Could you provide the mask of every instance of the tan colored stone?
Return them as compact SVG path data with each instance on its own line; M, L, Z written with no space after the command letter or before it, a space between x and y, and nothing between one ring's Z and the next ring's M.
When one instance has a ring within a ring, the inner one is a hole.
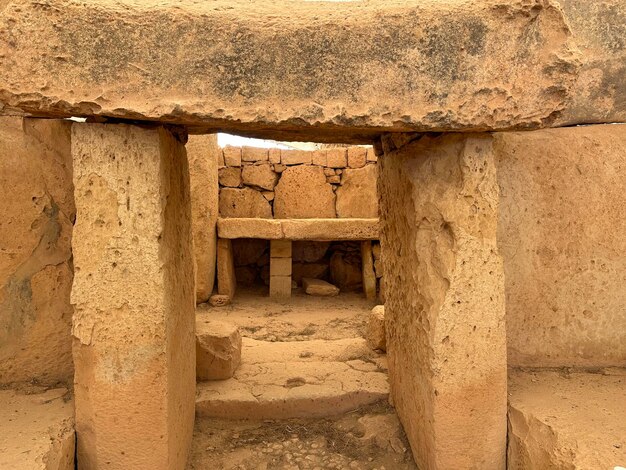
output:
M224 158L225 166L230 167L240 167L242 163L242 151L240 147L227 146L223 148L223 154Z
M271 240L284 238L280 221L271 219L229 218L220 218L218 221L218 237L231 239L242 238L258 238Z
M381 260L381 247L380 243L376 242L372 244L372 253L375 260Z
M242 162L257 162L268 161L269 157L268 153L268 149L264 148L261 148L245 146L241 148L242 156Z
M222 295L226 295L233 300L236 290L237 283L236 281L234 259L232 244L232 240L219 238L217 242L217 273L218 293Z
M341 177L337 175L333 175L335 176L328 176L326 177L326 181L331 184L340 184L341 182Z
M281 160L281 150L277 148L270 148L268 154L268 158L270 163L273 164L280 164Z
M291 240L272 240L270 243L270 258L287 258L291 259L292 255L292 244Z
M325 177L326 176L328 177L335 176L335 174L336 174L334 169L325 167L324 170Z
M505 469L507 380L504 279L503 264L498 252L497 238L498 202L499 195L491 137L487 135L446 135L436 138L425 136L397 151L386 153L380 164L381 242L383 247L393 247L384 252L385 270L394 274L385 278L385 320L392 400L408 437L418 468L460 468Z
M286 299L291 296L292 282L291 276L274 276L270 275L269 281L270 293L270 297L274 299Z
M361 241L362 279L363 290L365 295L368 300L376 300L376 277L374 269L371 241Z
M275 164L274 163L273 168L276 173L281 173L288 167L285 165L279 164Z
M226 295L216 294L212 295L209 299L209 304L214 307L220 307L230 305L231 301L230 297Z
M275 217L279 219L296 218L335 218L335 197L331 185L327 183L322 168L317 166L295 166L284 171L275 189L274 210Z
M262 193L265 198L268 202L270 202L274 200L275 195L273 191L262 191Z
M71 352L71 322L73 309L70 303L70 294L73 278L71 245L72 223L76 213L73 194L70 132L71 124L67 121L12 118L2 117L0 121L0 236L0 384L35 380L42 385L53 385L59 382L71 383L73 371Z
M320 261L326 254L330 246L330 242L302 241L297 241L293 243L293 254L292 254L294 262L302 262L311 263Z
M297 283L301 284L303 278L309 278L320 279L324 278L328 275L329 269L328 263L292 263L292 277Z
M307 164L311 164L311 158L312 152L308 151L300 150L281 150L281 163L288 166L291 165Z
M243 182L242 177L242 171L241 167L232 166L234 167L224 167L219 169L219 183L221 186L237 188L241 186Z
M76 431L79 436L77 458L82 468L101 468L105 461L110 469L148 468L161 469L184 468L190 446L194 422L195 362L194 330L195 314L194 278L188 165L184 145L164 127L150 128L119 124L73 123L72 128L72 150L77 214L72 243L75 274L71 297L75 308L72 333L74 337Z
M269 203L260 192L250 188L234 189L236 188L222 188L220 191L219 204L220 217L247 218L272 218L272 209Z
M292 272L292 258L278 258L270 257L270 276L291 276Z
M262 164L244 166L242 176L244 185L250 186L268 191L272 191L275 187L279 177L272 169L271 165L267 162Z
M378 305L372 309L368 318L367 327L366 339L371 348L383 351L386 351L385 320L384 313L385 305Z
M185 124L194 132L221 130L277 139L368 143L382 133L518 129L578 123L625 121L622 32L625 5L622 0L564 0L547 3L502 0L442 1L419 4L403 1L342 2L329 8L325 2L292 2L287 9L283 3L266 0L254 2L224 0L207 4L185 1L155 9L149 4L130 1L77 3L66 9L65 0L50 0L50 10L42 11L37 3L4 1L0 27L7 35L0 45L0 94L5 114L18 108L44 117L99 116ZM306 36L310 51L325 51L319 55L306 52L294 39ZM240 41L241 30L248 31L246 47L229 49ZM119 42L120 36L141 38L141 42ZM103 53L103 45L115 44L115 53ZM383 33L391 33L383 48L379 40ZM538 41L524 40L532 29Z
M319 241L330 240L356 240L379 239L379 226L378 219L304 219L300 220L294 219L289 219L281 222L283 237L294 240L315 240Z
M359 290L363 287L362 280L362 273L361 266L355 263L348 262L344 253L336 251L331 257L330 262L330 275L331 281L343 291L352 291Z
M321 297L337 296L341 290L339 288L323 280L319 279L307 278L306 277L302 279L302 284L306 294L314 296L323 296Z
M194 242L194 256L196 268L196 303L202 303L208 300L213 291L215 276L217 233L217 221L219 209L218 156L223 154L217 143L217 134L203 136L191 136L186 145L189 164L192 217L192 227Z
M383 277L384 273L384 266L381 259L378 259L374 261L374 269L376 276L376 278L380 278Z
M501 192L498 231L498 246L504 260L507 309L508 365L536 367L591 367L624 365L626 356L626 316L623 309L626 304L626 285L623 280L626 269L626 237L626 194L622 187L626 177L626 125L607 125L548 130L525 133L497 133L494 137L498 182Z
M327 159L326 150L320 149L321 150L316 150L312 152L311 157L311 164L326 167L327 165Z
M331 148L327 150L327 166L333 168L345 168L347 165L347 148Z
M378 217L378 198L377 189L378 165L367 165L359 169L346 169L343 174L341 180L342 184L336 191L337 200L336 205L338 217L367 218L373 218Z
M366 165L367 157L367 148L358 146L348 147L347 154L348 167L353 168L361 168Z
M366 157L367 163L376 163L378 160L378 158L373 148L368 148Z
M223 380L232 377L241 362L242 339L237 326L226 322L202 319L196 320L196 375L198 381L213 380Z

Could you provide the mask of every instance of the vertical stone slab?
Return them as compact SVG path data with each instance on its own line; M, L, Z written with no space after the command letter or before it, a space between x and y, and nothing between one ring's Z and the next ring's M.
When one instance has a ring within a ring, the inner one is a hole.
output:
M292 240L270 240L270 285L269 287L270 297L274 299L287 299L291 297L292 281Z
M75 273L71 298L75 308L73 323L75 374L75 400L79 467L91 469L183 469L189 452L194 419L195 384L194 283L188 167L184 145L168 129L106 124L74 124L72 131L72 148L77 216L72 243Z
M503 266L496 244L498 189L490 137L486 135L469 136L452 135L438 138L424 137L397 150L387 151L381 161L379 192L381 196L381 243L384 254L387 341L392 399L408 436L418 467L428 469L504 469L506 441L506 352Z
M371 241L362 241L361 244L362 272L363 289L365 295L368 300L376 300L376 276L374 270L374 265L372 247Z
M217 267L218 293L222 295L227 295L231 299L233 299L235 294L237 285L236 280L232 241L229 239L218 239L217 244Z
M190 136L186 148L189 162L192 214L192 227L194 242L194 256L196 267L196 303L207 302L213 291L216 267L216 256L217 234L216 230L219 206L218 166L222 151L217 144L217 134L211 135L198 135Z

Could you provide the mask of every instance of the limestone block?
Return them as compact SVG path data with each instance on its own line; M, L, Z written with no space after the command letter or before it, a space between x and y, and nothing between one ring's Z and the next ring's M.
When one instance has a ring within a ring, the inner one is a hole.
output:
M331 281L343 291L354 291L362 288L362 277L361 266L355 262L347 259L344 253L338 251L333 253L330 260L330 275Z
M273 191L262 191L262 193L265 198L268 202L270 202L274 200L275 194Z
M292 272L292 258L270 258L270 276L291 276Z
M345 168L347 165L347 152L346 148L331 148L327 150L327 166L333 168Z
M77 214L72 243L75 273L71 299L75 308L72 331L74 342L76 431L79 436L77 456L81 467L92 469L107 467L113 469L147 468L167 470L184 469L192 438L195 404L195 296L188 164L184 144L164 127L151 128L120 124L73 123L72 128L72 150Z
M357 169L346 169L342 176L342 183L336 192L337 200L336 205L338 217L367 218L374 218L378 217L378 198L377 189L378 165L366 165L365 167Z
M381 260L381 247L380 243L377 242L372 244L372 253L375 261L380 260Z
M270 298L277 299L286 299L291 296L292 282L291 276L274 276L270 275L269 282L270 294Z
M262 164L244 166L242 175L243 181L245 185L269 191L273 190L278 180L279 176L272 169L271 165L267 162Z
M320 279L324 278L328 275L329 271L329 265L326 263L292 263L292 277L297 283L301 283L303 278L307 278Z
M281 160L281 150L277 148L270 148L268 154L268 158L270 163L273 164L280 164Z
M237 188L241 186L243 181L242 178L242 171L241 167L233 166L228 166L219 169L219 183L221 186Z
M379 228L378 219L303 219L299 220L295 219L289 219L281 222L283 237L294 240L355 240L378 239L379 235Z
M196 267L196 303L202 303L208 300L213 290L215 277L217 233L217 221L219 209L218 156L223 154L217 143L217 134L203 136L191 136L186 144L186 148L189 162L192 214L192 227L194 242L194 256Z
M384 264L383 264L381 259L376 259L374 262L374 270L377 278L379 278L383 277L384 273Z
M242 162L252 163L257 162L268 161L269 159L268 149L264 148L261 148L245 146L241 148L242 154Z
M386 351L385 321L384 320L384 305L375 306L370 313L368 318L367 325L366 339L371 348Z
M280 164L274 164L273 166L273 170L277 173L282 173L287 167L286 165Z
M73 193L70 123L66 121L1 117L0 122L0 238L0 384L34 380L43 385L53 385L59 382L71 382L73 371L70 334L73 309L70 303L70 293L73 279L71 241L75 209Z
M225 166L230 167L240 167L242 163L242 151L240 147L227 146L223 148L223 154L224 158Z
M237 284L236 280L234 258L232 244L232 240L219 238L217 242L217 271L218 293L222 295L226 295L233 299L236 291Z
M307 164L311 164L312 152L303 150L281 150L281 163L288 166L291 165Z
M249 218L272 218L272 209L269 203L260 192L250 188L244 188L240 189L232 188L224 188L220 189L219 206L220 217Z
M223 150L219 149L217 156L218 160L217 166L219 167L217 168L221 168L225 166L226 166L225 163L224 157Z
M324 170L324 175L328 177L335 176L336 174L334 169L325 167Z
M362 279L363 288L365 295L368 300L376 300L376 276L374 270L371 241L361 241Z
M366 157L367 163L376 163L378 160L378 158L375 152L374 148L370 148L372 147L368 148L367 149L367 153Z
M287 258L291 259L292 255L292 240L271 240L270 245L270 254L271 258Z
M314 165L325 167L327 166L327 157L326 150L322 149L318 149L320 150L314 150L311 154L311 163Z
M335 175L333 176L328 176L326 177L326 181L331 184L340 184L341 182L341 178L339 175Z
M209 304L214 307L221 307L229 305L231 303L231 299L229 296L225 295L217 294L213 294L209 299Z
M314 296L323 296L321 297L337 296L341 290L339 288L331 284L326 281L320 279L306 278L306 277L302 279L302 284L306 294Z
M504 278L503 263L498 251L497 230L499 193L494 155L489 133L420 138L398 150L386 153L380 162L381 241L384 251L385 270L394 275L384 277L385 320L390 379L393 403L406 431L418 468L473 468L501 470L505 468L507 385Z
M235 371L241 362L242 339L238 327L229 323L201 318L196 320L196 376L198 381L213 380L222 380L232 377Z
M361 168L366 165L367 157L367 148L358 146L348 147L347 153L348 167L353 168Z
M218 236L222 238L227 238L231 239L240 238L258 238L271 240L284 238L280 221L271 219L230 218L220 218L218 221Z
M275 189L274 210L275 217L280 219L287 218L336 218L335 207L335 196L332 190L332 186L328 184L322 168L317 166L294 166L284 171Z
M294 262L302 262L311 263L320 261L325 256L327 251L330 246L330 242L304 241L297 241L293 243L293 251L292 255Z

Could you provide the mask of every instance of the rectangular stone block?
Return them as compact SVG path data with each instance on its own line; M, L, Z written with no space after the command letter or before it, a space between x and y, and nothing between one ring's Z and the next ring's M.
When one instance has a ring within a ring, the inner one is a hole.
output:
M361 168L366 165L367 157L366 159L367 151L367 147L362 147L354 146L348 148L347 155L348 163L348 167L353 168Z
M292 272L292 258L288 258L284 257L282 258L270 257L270 276L291 276Z
M376 277L374 269L372 250L372 245L371 241L362 241L361 244L362 272L363 289L365 295L368 300L376 300Z
M287 258L291 259L292 255L292 240L272 240L270 246L270 258Z
M277 148L270 148L268 153L269 161L272 164L280 164L281 162L281 150Z
M303 150L281 150L281 164L286 165L311 164L311 156L312 152Z
M311 164L326 167L327 165L327 157L326 150L320 149L321 150L316 150L312 152L311 159Z
M333 168L345 168L347 165L347 152L346 148L332 148L327 150L327 166Z
M268 161L268 149L264 148L261 148L245 146L241 148L242 156L242 161L247 163L254 162Z
M74 339L76 430L78 437L78 461L81 468L184 470L193 432L195 401L195 306L189 173L184 144L164 127L151 128L113 124L74 123L72 130L72 148L75 196L77 214L72 243L75 275L71 298L75 308L72 331Z
M291 297L292 281L291 276L270 276L270 284L269 288L270 294L270 298L279 299L285 299Z
M224 158L225 166L230 167L240 167L242 163L242 151L240 147L227 146L223 148L223 154Z
M233 299L236 291L236 279L232 241L228 239L219 238L217 244L217 269L218 293L222 295L226 295Z

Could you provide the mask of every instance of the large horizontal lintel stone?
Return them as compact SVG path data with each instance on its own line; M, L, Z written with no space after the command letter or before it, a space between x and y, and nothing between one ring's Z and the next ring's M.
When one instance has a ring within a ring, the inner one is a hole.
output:
M436 2L393 0L342 3L218 0L211 2L165 2L48 0L0 1L0 114L26 113L43 117L76 116L169 122L187 126L192 134L225 130L246 135L292 140L368 142L384 132L526 129L586 122L626 121L626 105L624 21L626 6L622 0L594 2L580 0L514 0L444 0Z
M274 240L279 239L328 241L339 240L375 240L379 238L379 220L354 218L348 219L279 219L241 218L219 218L218 223L218 237L231 239L244 238L257 238Z

